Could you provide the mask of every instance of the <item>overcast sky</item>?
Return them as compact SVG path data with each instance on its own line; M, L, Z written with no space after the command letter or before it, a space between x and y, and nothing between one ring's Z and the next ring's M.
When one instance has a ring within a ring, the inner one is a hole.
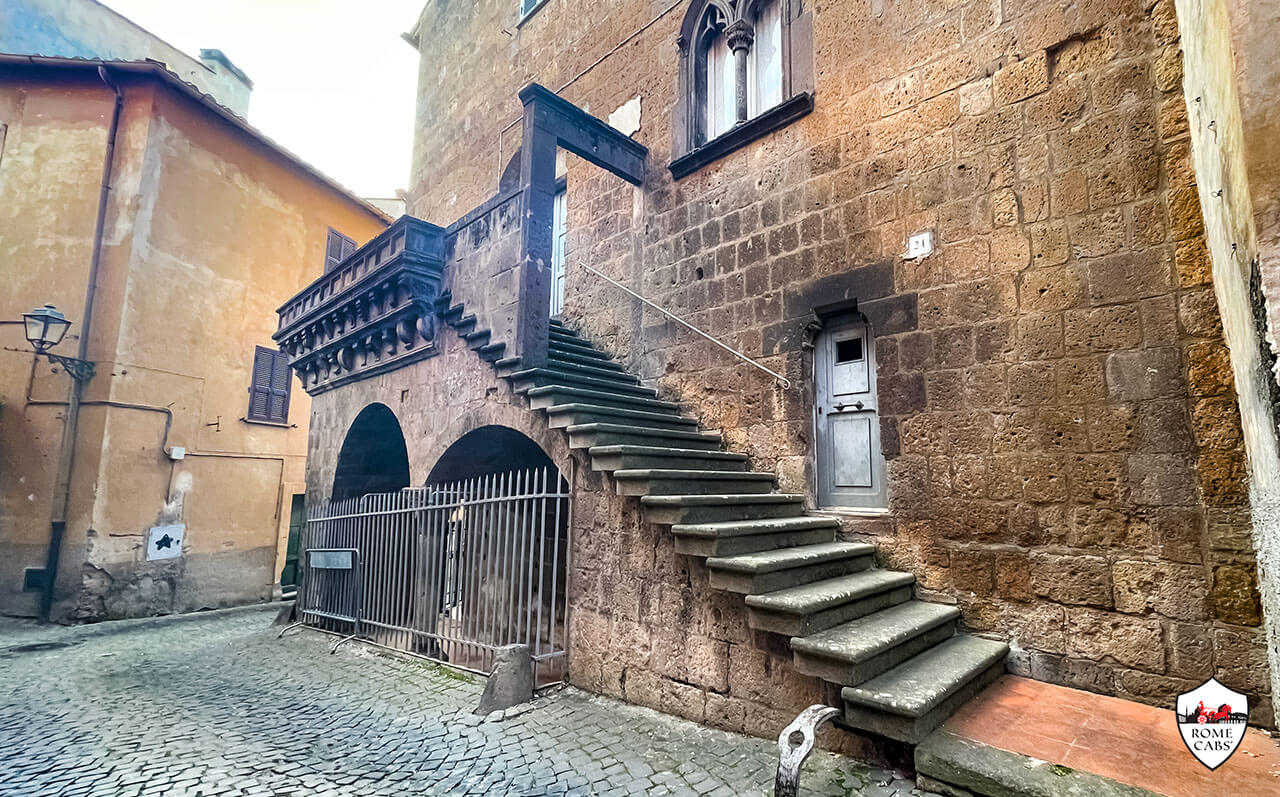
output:
M199 3L182 0L101 0L105 4L175 46L197 57L200 48L220 49L254 81L248 120L272 139L363 197L388 197L408 185L416 86L417 53L399 36L413 27L425 0L221 0Z

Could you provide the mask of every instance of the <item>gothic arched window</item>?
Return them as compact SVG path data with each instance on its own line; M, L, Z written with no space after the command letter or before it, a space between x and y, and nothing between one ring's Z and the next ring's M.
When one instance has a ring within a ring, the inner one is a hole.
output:
M678 178L803 115L812 109L812 26L810 12L802 8L803 0L693 0L685 18L680 37L680 95L673 113L674 159L670 170Z

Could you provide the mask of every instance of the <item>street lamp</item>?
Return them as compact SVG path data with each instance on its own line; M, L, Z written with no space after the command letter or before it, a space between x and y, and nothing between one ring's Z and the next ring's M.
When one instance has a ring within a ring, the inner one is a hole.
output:
M38 356L42 355L52 362L61 365L77 382L86 382L94 376L95 366L93 362L52 353L48 350L59 344L65 336L72 323L53 305L47 303L44 307L33 310L23 315L26 337Z

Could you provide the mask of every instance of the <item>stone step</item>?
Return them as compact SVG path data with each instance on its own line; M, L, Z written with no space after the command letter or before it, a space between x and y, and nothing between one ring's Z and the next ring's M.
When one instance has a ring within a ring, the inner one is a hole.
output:
M737 453L672 447L629 445L597 446L589 449L592 470L610 471L629 469L683 469L745 471L748 467L747 456Z
M476 349L483 361L493 363L501 359L506 348L506 344L501 342L491 343Z
M589 342L584 339L574 331L567 328L554 326L549 329L549 342L556 342L560 341L575 342L589 345Z
M449 323L458 333L464 337L474 328L477 323L477 317L473 314L469 314Z
M678 415L674 411L660 412L651 412L583 403L573 403L549 407L542 410L548 417L548 423L551 428L564 428L569 426L594 423L606 423L625 424L642 427L693 431L697 429L698 423L696 419Z
M691 430L660 429L623 423L591 423L566 427L570 440L570 448L574 449L613 445L667 445L704 450L720 450L724 440L715 432Z
M612 354L593 348L591 344L581 340L556 337L552 337L549 342L549 352L571 354L598 360L609 361L613 359Z
M712 588L744 594L767 593L837 577L868 569L874 564L875 546L863 543L831 542L727 557L709 558L706 563L709 571L709 583Z
M775 483L775 474L759 472L733 472L698 470L636 469L615 471L612 475L617 485L617 494L627 496L728 493L762 493L771 491Z
M676 552L688 555L716 557L726 557L785 548L833 542L838 524L829 518L800 517L767 518L726 522L674 524L671 529L676 541Z
M534 387L547 386L568 386L599 390L607 392L654 397L658 396L655 389L640 386L636 381L611 378L599 378L556 369L544 368L521 369L518 358L510 358L517 362L506 366L499 364L498 375L509 379L515 392L522 393Z
M856 686L843 687L841 694L844 704L844 720L850 726L915 745L945 721L952 713L1002 674L1009 646L1001 642L960 634L950 638L878 676Z
M676 537L674 548L676 553L689 556L704 557L730 556L763 551L819 544L832 541L835 533L832 529L817 528L734 537L712 538L686 537Z
M549 326L552 328L567 329L561 320L552 317L549 321Z
M605 370L615 372L625 372L624 366L609 359L604 359L569 351L556 347L550 347L548 354L548 364L553 367L557 367L563 364L569 364Z
M549 407L577 402L620 407L650 411L678 412L680 408L678 404L649 397L617 393L608 391L560 385L550 385L530 388L524 393L530 400L530 409L545 409Z
M472 349L477 349L484 345L488 344L491 334L490 330L486 329L479 329L462 335L463 338Z
M837 684L860 685L954 635L960 611L954 606L910 600L811 635L793 637L791 642L796 670Z
M747 595L748 623L754 628L792 636L806 636L910 600L915 579L911 573L877 569L863 571L769 593Z
M565 373L581 376L633 384L639 384L639 379L618 367L612 368L586 364L564 359L554 358L549 358L545 367ZM604 366L617 365L613 363L603 363Z
M699 495L647 496L641 499L646 521L659 525L712 523L767 518L791 517L802 516L804 508L804 495L775 493L747 495Z

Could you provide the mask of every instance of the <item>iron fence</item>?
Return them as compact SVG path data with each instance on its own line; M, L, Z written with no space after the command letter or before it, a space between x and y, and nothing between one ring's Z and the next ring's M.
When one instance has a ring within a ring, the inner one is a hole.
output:
M501 473L327 503L308 519L303 541L304 551L346 549L358 552L359 621L349 633L373 642L420 655L485 675L491 670L496 649L507 644L526 643L534 656L536 680L540 685L562 680L567 673L567 580L569 549L569 486L556 470L545 467ZM345 584L304 556L298 607L303 624L342 633L353 626L324 608L351 599L340 594Z

